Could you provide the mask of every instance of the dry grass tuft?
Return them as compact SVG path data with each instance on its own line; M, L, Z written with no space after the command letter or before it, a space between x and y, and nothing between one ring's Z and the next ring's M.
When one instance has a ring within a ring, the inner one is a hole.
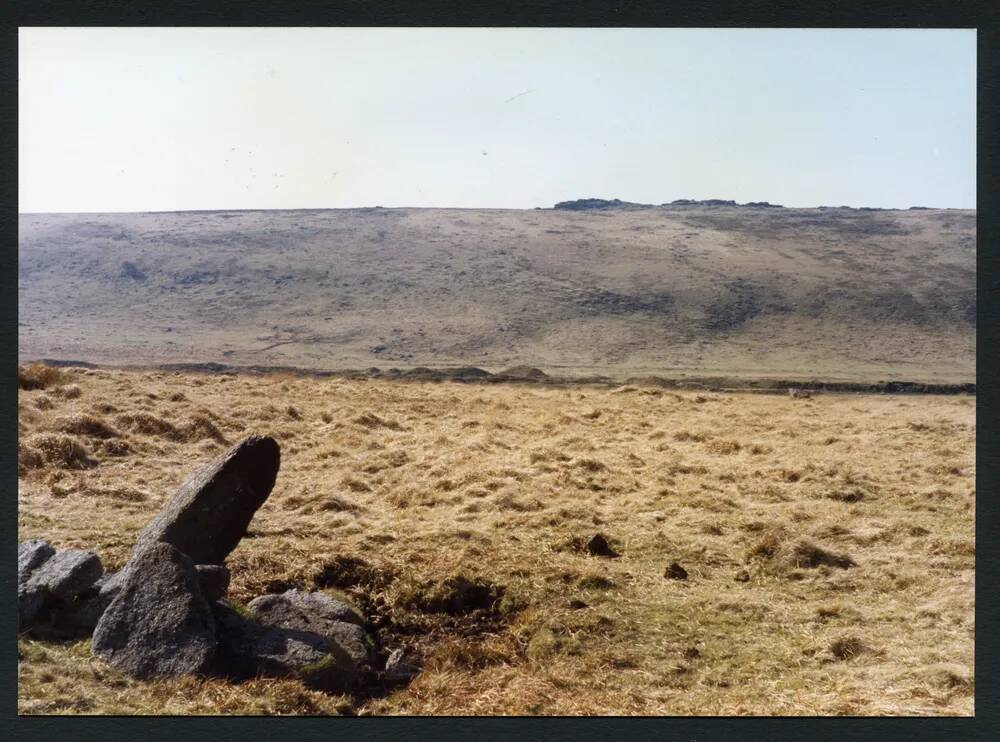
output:
M77 413L69 416L58 418L52 422L53 429L68 434L100 439L116 438L120 436L119 432L109 425L103 420L94 416L83 413Z
M867 651L868 648L860 638L853 636L848 636L833 641L830 646L830 651L837 660L850 660Z
M68 375L63 370L38 362L18 367L18 388L24 390L46 389L51 386L62 383Z
M24 462L25 468L33 468L28 465L28 461L41 461L47 466L65 469L87 469L95 467L97 463L83 443L73 436L57 433L38 433L28 437L24 443L25 454L23 458L19 455L19 463Z
M187 437L173 424L157 416L147 412L134 412L119 415L114 419L117 425L134 433L141 435L162 437L172 441L182 441Z
M495 609L504 592L504 588L490 583L478 577L470 578L462 574L457 574L440 581L409 581L398 588L396 601L399 606L408 609L431 613L444 613L450 615L460 615L479 610L489 611Z
M822 566L830 566L845 569L857 566L855 561L849 555L837 554L821 548L807 541L800 541L794 548L791 555L791 561L796 567L815 568Z

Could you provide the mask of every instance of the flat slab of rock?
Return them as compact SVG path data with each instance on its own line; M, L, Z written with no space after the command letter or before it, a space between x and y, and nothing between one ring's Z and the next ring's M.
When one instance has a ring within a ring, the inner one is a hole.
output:
M69 601L92 586L103 573L103 566L97 554L91 551L72 549L58 551L47 559L36 569L31 574L27 581L27 585L43 588L50 597L58 600Z
M18 584L25 582L35 570L56 553L55 549L45 541L37 539L33 539L21 543L18 547Z
M254 619L262 625L310 632L322 636L339 645L359 667L371 664L372 647L363 625L364 619L347 603L320 592L309 592L293 589L284 593L261 596L250 602L247 607Z
M271 437L249 436L214 461L196 470L182 484L160 512L139 535L134 553L138 553L151 544L161 542L170 544L199 564L222 564L244 535L253 516L269 495L274 485L280 463L280 450L276 441Z
M215 670L230 677L247 678L259 676L284 678L293 677L302 680L306 685L330 692L343 692L355 686L359 676L358 668L344 650L317 633L289 628L266 626L245 618L223 602L214 605L219 637L219 644Z
M133 677L144 679L206 673L210 669L217 647L214 615L201 593L196 571L190 558L169 544L154 543L133 557L124 573L119 590L98 621L92 640L93 654Z

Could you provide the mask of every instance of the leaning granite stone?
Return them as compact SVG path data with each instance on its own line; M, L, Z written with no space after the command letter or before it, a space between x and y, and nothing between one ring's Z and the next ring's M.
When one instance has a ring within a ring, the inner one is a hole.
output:
M33 572L56 553L55 549L45 541L37 539L33 539L21 543L18 547L18 584L23 583L30 577Z
M214 616L201 593L196 571L190 558L169 544L155 542L133 557L127 568L119 591L100 617L93 635L92 653L133 677L144 679L206 673L210 667L217 645Z
M277 442L271 437L249 436L214 461L194 471L183 483L159 513L140 534L134 552L138 553L151 544L158 542L169 543L188 556L197 564L222 564L244 535L255 512L265 501L273 488L280 462L280 451Z
M223 565L210 564L212 565L199 564L195 566L202 592L206 600L213 602L224 597L229 587L231 576L230 571Z
M308 686L330 692L344 692L356 686L359 674L354 662L339 646L316 633L289 628L266 626L244 617L223 601L213 605L217 622L219 642L214 669L220 674L239 679L261 676L282 678L291 677L300 679Z
M103 566L97 554L91 551L75 549L59 550L33 572L27 582L28 585L42 587L50 598L62 601L69 601L92 586L103 573Z
M347 603L320 592L309 592L293 589L284 593L261 596L250 602L247 607L256 621L263 625L311 632L325 637L339 645L359 667L370 665L372 644L363 626L364 619Z

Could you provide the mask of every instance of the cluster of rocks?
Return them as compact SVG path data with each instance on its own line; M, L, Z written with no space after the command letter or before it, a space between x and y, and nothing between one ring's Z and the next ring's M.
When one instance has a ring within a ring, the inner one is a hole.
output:
M642 209L655 208L657 204L648 204L624 201L617 199L584 198L556 203L553 208L559 210L593 210L616 209ZM695 206L757 208L784 208L779 204L773 204L766 201L755 201L739 204L735 200L717 199L676 199L676 200L658 205L665 207Z
M245 678L259 676L300 678L312 687L338 692L356 690L380 676L388 682L407 681L419 670L404 661L400 650L391 653L383 669L377 670L377 645L366 629L364 618L349 604L327 594L294 589L258 597L244 607L226 600L231 575L224 561L246 533L253 515L271 493L280 463L279 445L270 437L250 436L209 464L194 471L140 535L124 569L108 574L95 552L76 549L57 550L42 540L25 541L18 547L18 603L19 631L43 630L92 635L92 653L132 677L147 679L195 674Z

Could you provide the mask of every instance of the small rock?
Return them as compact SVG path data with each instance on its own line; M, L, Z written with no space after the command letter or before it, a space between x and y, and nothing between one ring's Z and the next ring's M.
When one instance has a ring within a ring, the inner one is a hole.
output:
M412 664L403 661L404 653L402 649L395 649L390 654L386 662L384 674L384 678L387 682L394 683L404 683L410 681L420 673L420 668Z
M29 585L42 587L51 598L64 601L69 601L92 586L103 573L103 567L97 554L91 551L68 549L56 552L34 571L28 581Z
M584 609L590 606L586 603L579 599L572 599L569 604L569 608L573 610L577 610Z
M222 564L244 535L253 516L269 495L275 482L280 462L280 450L276 441L270 437L250 436L210 463L194 471L182 484L160 512L140 534L134 551L136 555L146 546L158 542L171 544L198 564Z
M696 659L700 657L700 650L696 647L690 647L684 651L684 657L688 659Z
M23 583L30 577L31 573L39 567L56 553L54 548L44 540L32 539L18 545L18 584Z
M318 592L313 593L292 589L281 594L260 596L246 606L256 621L265 626L300 630L320 635L339 645L358 666L371 665L371 644L363 627L364 619L349 605L328 595Z
M664 577L668 579L681 580L687 580L688 574L684 568L676 562L672 562L665 570Z
M295 677L312 687L331 692L343 692L355 686L359 676L355 663L340 646L313 632L296 629L261 625L243 617L224 602L218 602L213 606L218 627L219 644L215 667L222 674L241 679L259 676L276 677Z
M747 582L750 580L750 576L749 572L745 569L738 571L734 578L736 582Z
M587 542L585 546L586 550L592 555L610 558L615 558L620 555L612 549L605 537L600 532L592 536Z
M215 624L212 610L201 594L196 571L189 557L167 543L154 543L135 555L125 570L119 590L98 621L92 640L92 653L133 677L144 679L206 673L209 668L217 647Z
M223 565L206 565L200 564L195 566L203 596L210 602L217 601L225 596L229 586L231 577L230 571Z

